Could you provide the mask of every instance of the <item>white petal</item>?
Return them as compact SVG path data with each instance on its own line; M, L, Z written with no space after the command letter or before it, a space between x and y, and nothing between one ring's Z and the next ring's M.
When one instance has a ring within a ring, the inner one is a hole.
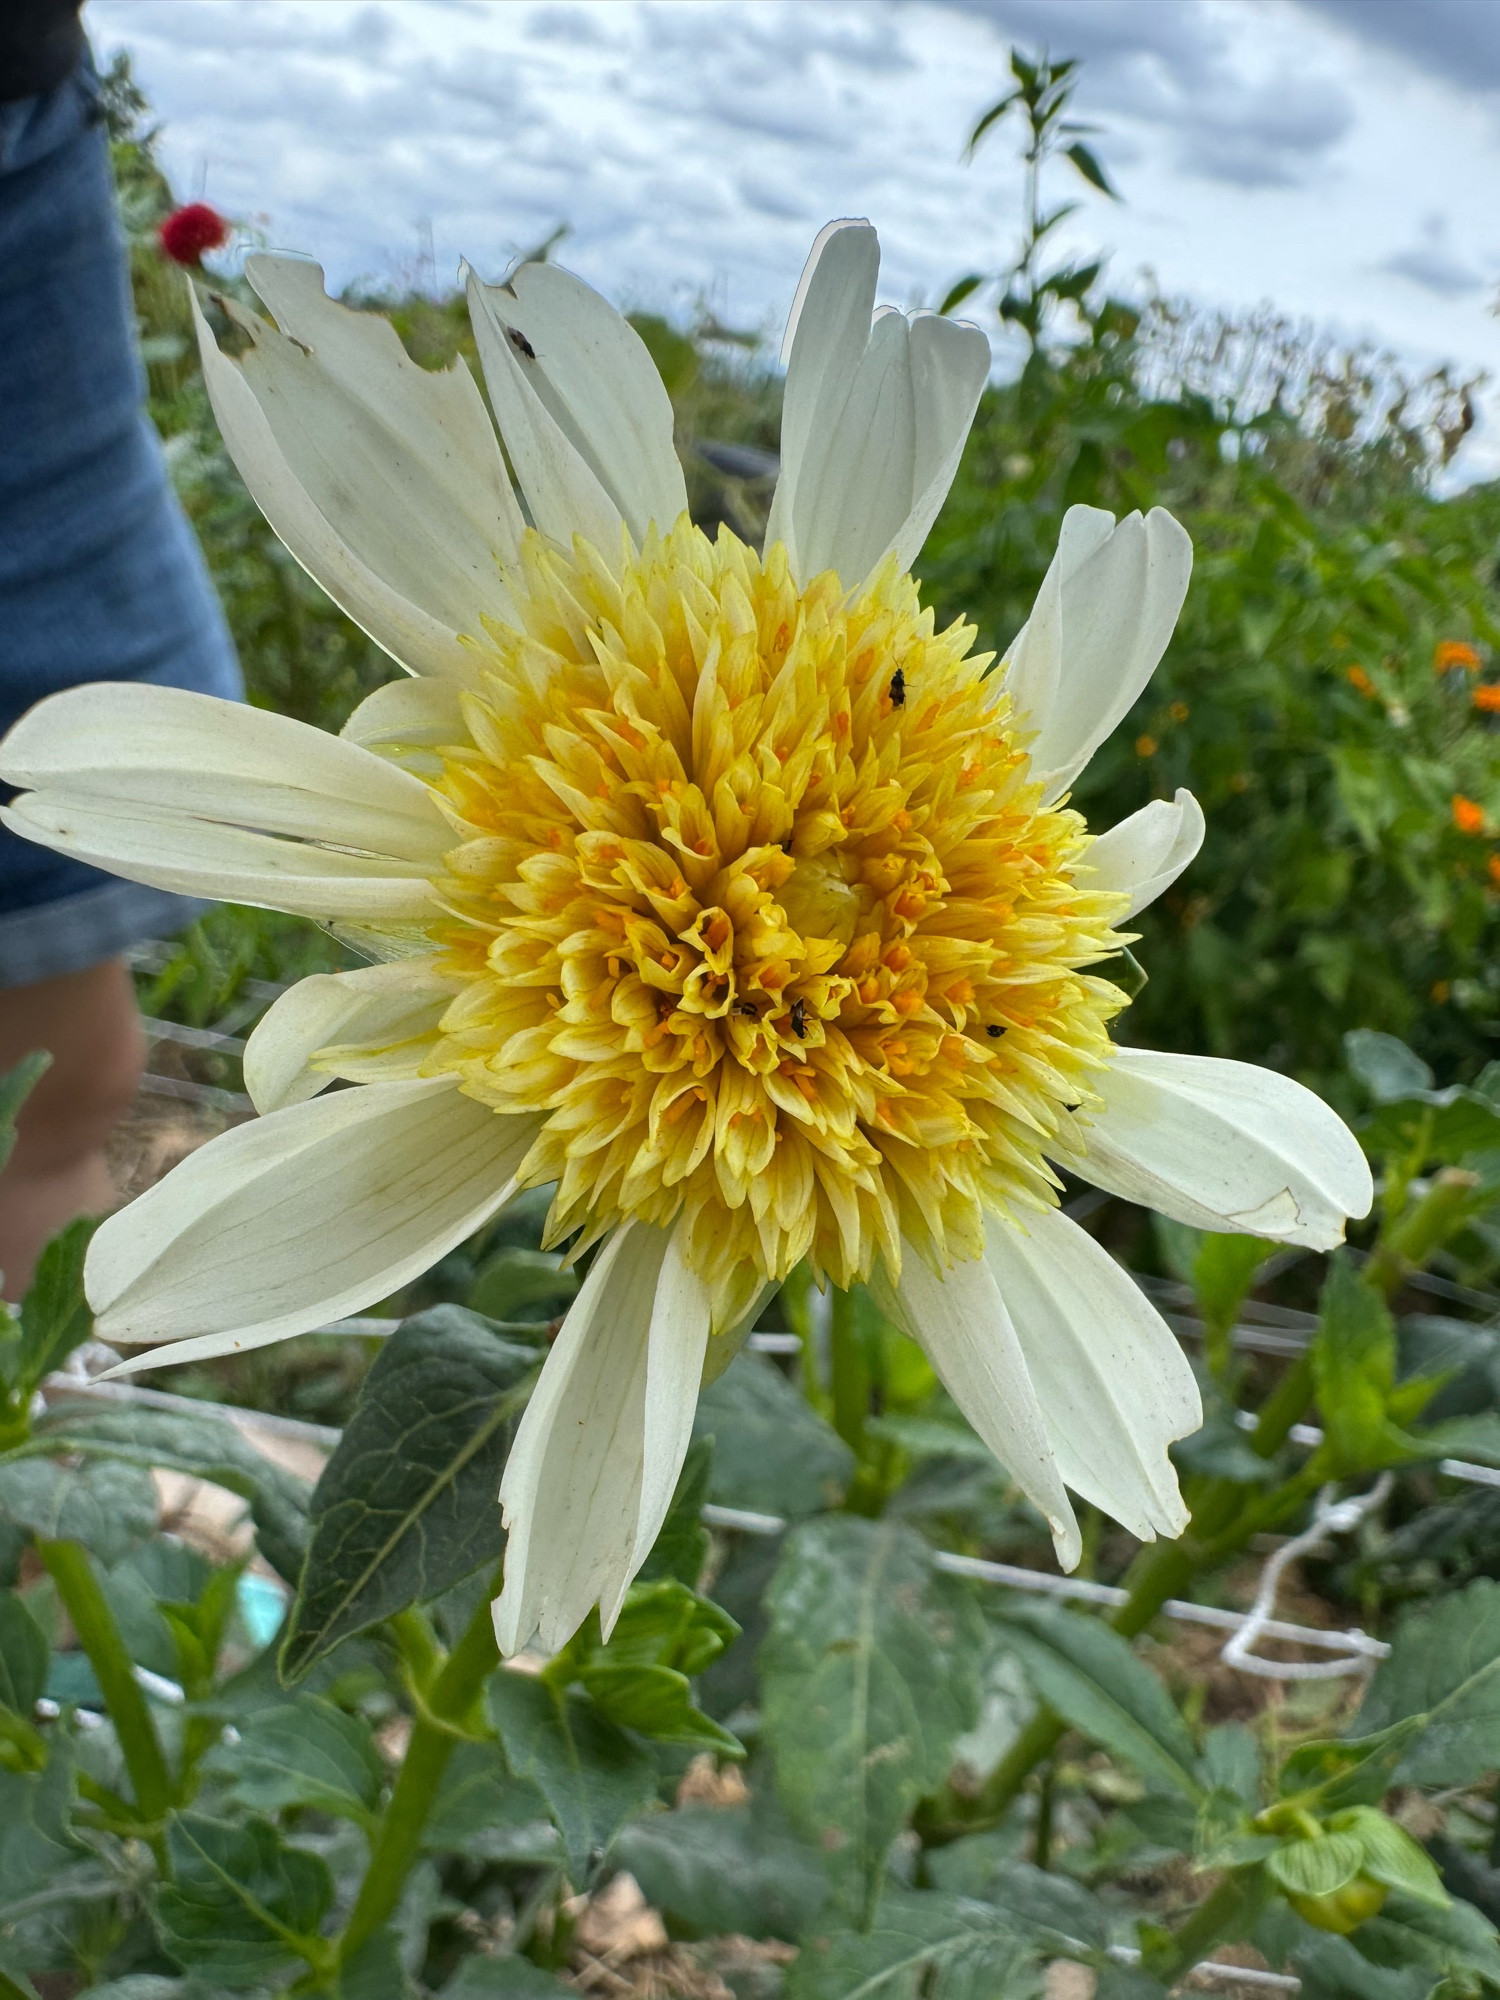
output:
M939 1280L908 1245L903 1243L902 1272L895 1296L909 1332L922 1344L941 1380L973 1427L1048 1521L1060 1566L1071 1571L1082 1557L1079 1531L1016 1330L992 1271L982 1258L956 1264Z
M501 437L536 528L567 545L577 533L608 558L618 549L623 518L618 506L543 401L529 374L530 361L512 341L511 295L502 288L485 286L471 270L466 280L471 323Z
M465 745L471 740L463 718L460 690L455 682L431 677L395 680L379 688L358 705L339 732L343 739L376 752L383 758L424 779L435 779L442 771L441 749Z
M1137 1286L1097 1242L1057 1209L1025 1214L1021 1227L999 1216L988 1219L985 1256L1009 1308L1063 1478L1068 1486L1102 1508L1141 1540L1180 1534L1189 1519L1166 1448L1202 1425L1202 1409L1196 1379L1174 1335Z
M169 891L273 909L327 923L348 919L382 923L431 918L437 913L436 897L420 863L347 854L131 804L100 803L96 798L50 789L21 795L8 807L0 807L0 822L20 836L129 879Z
M828 223L817 235L800 279L787 324L781 358L787 372L781 428L782 475L774 499L767 542L787 538L795 475L815 431L833 427L869 342L879 264L878 236L867 220L847 219ZM789 518L777 528L780 513Z
M435 1043L437 1024L453 999L457 987L431 973L428 961L407 959L344 973L308 976L279 997L258 1024L246 1044L243 1064L246 1089L259 1112L266 1113L308 1100L327 1087L338 1076L366 1083L417 1076L422 1059ZM311 1068L311 1057L334 1046L346 1059L329 1067Z
M1088 850L1084 865L1095 871L1087 887L1124 893L1131 897L1127 909L1114 921L1119 925L1151 903L1171 885L1199 853L1205 833L1204 815L1193 794L1178 788L1173 801L1155 800L1097 838Z
M192 1154L162 1181L106 1221L89 1245L84 1281L102 1339L111 1342L167 1341L172 1362L263 1346L358 1311L413 1280L470 1234L513 1195L515 1171L536 1136L539 1119L500 1117L440 1080L383 1084L341 1091L229 1130ZM127 1369L160 1364L160 1350L125 1363Z
M865 222L844 222L821 231L800 284L784 349L788 366L782 428L782 469L766 539L786 542L795 573L803 579L829 568L853 589L893 550L904 569L914 560L951 484L990 364L989 344L977 329L921 313L912 320L884 307L869 321L880 252L874 231Z
M915 430L910 509L890 544L903 571L913 566L951 487L993 361L988 339L977 326L924 313L913 316L910 331Z
M439 871L453 835L420 780L356 745L250 706L152 684L96 683L52 695L27 713L0 744L0 772L12 785L35 786L3 810L5 824L24 837L155 887L240 901L312 916L399 920L430 914L435 905L428 879Z
M620 1227L598 1253L551 1351L507 1461L500 1492L507 1530L504 1589L494 1608L497 1642L508 1657L538 1635L548 1653L565 1644L597 1602L606 1635L661 1527L687 1450L709 1331L710 1295L681 1262L674 1236L641 1223Z
M674 414L665 386L646 346L629 322L585 282L558 266L532 261L520 266L507 285L484 288L490 305L531 346L531 355L510 342L519 369L620 512L638 544L652 525L666 533L687 508L686 486L673 442Z
M325 298L321 268L299 259L255 257L246 269L279 320L281 331L226 300L221 305L251 344L237 360L222 353L194 297L194 310L207 388L225 441L255 500L290 551L378 644L414 671L470 674L472 662L457 635L479 635L483 614L505 616L507 602L497 567L516 553L522 522L482 400L462 359L447 371L426 371L407 357L394 330L379 315L348 310Z
M1301 1084L1269 1070L1226 1060L1120 1048L1095 1086L1105 1107L1091 1116L1081 1135L1082 1152L1067 1164L1100 1187L1198 1228L1248 1233L1315 1249L1330 1249L1343 1240L1345 1219L1366 1215L1374 1198L1370 1171L1358 1142L1334 1111Z
M337 845L436 867L455 842L450 827L422 782L358 745L294 720L238 702L155 684L98 682L65 690L32 707L0 743L0 775L18 788L63 789L76 797L149 806L157 811Z
M1156 508L1143 520L1135 513L1105 533L1108 516L1095 509L1069 509L1057 555L1042 585L1033 616L1010 649L1005 680L1019 723L1037 732L1031 747L1033 772L1047 783L1049 799L1066 789L1098 746L1120 722L1152 676L1170 638L1187 589L1192 561L1191 541L1170 514Z

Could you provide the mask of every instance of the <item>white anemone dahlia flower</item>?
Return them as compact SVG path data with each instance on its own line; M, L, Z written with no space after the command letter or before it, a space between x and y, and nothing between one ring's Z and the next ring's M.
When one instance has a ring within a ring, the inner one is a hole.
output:
M334 738L279 716L164 687L89 685L41 702L0 745L12 830L140 882L314 917L377 963L303 981L275 1004L250 1039L244 1072L261 1117L209 1143L98 1230L85 1277L104 1340L167 1343L127 1366L242 1350L302 1333L398 1291L530 1185L556 1183L548 1234L596 1251L521 1424L500 1494L510 1535L496 1625L503 1650L563 1643L597 1602L606 1632L661 1525L687 1448L700 1381L725 1363L765 1292L803 1260L834 1285L876 1282L970 1421L1046 1518L1065 1567L1080 1555L1070 1487L1147 1540L1186 1525L1168 1448L1202 1420L1194 1377L1169 1329L1107 1252L1058 1210L1058 1167L1187 1223L1327 1249L1372 1199L1362 1152L1333 1112L1290 1079L1235 1063L1115 1047L1108 1028L1126 998L1094 970L1124 943L1118 927L1178 877L1201 843L1202 812L1184 791L1091 838L1066 789L1143 689L1168 642L1190 575L1190 542L1172 518L1071 509L1032 616L997 672L962 623L937 632L909 571L949 487L991 360L983 333L933 315L874 308L879 246L867 223L835 222L816 239L788 328L780 474L764 553L690 524L667 394L636 332L577 277L530 263L500 287L469 279L469 306L499 439L468 369L420 369L384 320L330 302L315 264L259 255L246 268L275 325L225 303L239 331L231 357L199 318L204 373L224 437L253 495L295 558L410 676L379 689Z

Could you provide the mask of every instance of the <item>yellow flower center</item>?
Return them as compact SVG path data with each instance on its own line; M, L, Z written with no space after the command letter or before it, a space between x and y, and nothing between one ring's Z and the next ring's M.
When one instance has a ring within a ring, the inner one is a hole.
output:
M1125 998L1085 968L1119 947L1109 927L1123 900L1074 879L1090 840L1077 813L1043 803L1003 695L970 652L972 627L936 632L911 579L889 564L851 600L831 573L798 590L779 544L762 560L723 530L714 544L685 521L616 571L580 542L571 555L532 533L509 584L517 626L494 625L465 714L472 742L447 752L435 790L462 835L439 889L451 916L434 929L445 971L464 981L430 1065L500 1111L548 1114L524 1178L557 1184L549 1239L582 1229L589 1240L628 1217L666 1226L686 1217L688 1261L714 1286L716 1326L734 1324L766 1280L780 1280L804 1257L841 1287L868 1276L878 1254L898 1271L902 1236L935 1266L980 1252L985 1209L1050 1203L1057 1183L1043 1155L1109 1050L1106 1024Z

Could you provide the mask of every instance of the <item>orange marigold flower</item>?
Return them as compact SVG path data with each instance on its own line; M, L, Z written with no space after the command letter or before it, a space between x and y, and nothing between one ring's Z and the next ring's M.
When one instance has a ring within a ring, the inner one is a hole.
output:
M1189 704L1181 700L1171 703L1168 713L1173 721L1180 724L1189 720L1190 712Z
M1475 708L1487 713L1500 713L1500 683L1484 683L1475 687L1472 694L1472 701Z
M1136 739L1134 747L1137 755L1142 758L1149 758L1155 755L1158 748L1158 744L1156 738L1149 734L1142 734Z
M1479 651L1469 642L1445 640L1438 643L1434 651L1433 664L1435 672L1444 673L1456 668L1475 671L1481 666Z
M1492 854L1488 857L1487 866L1487 871L1492 884L1500 889L1500 854Z
M1461 832L1468 835L1477 835L1483 832L1486 822L1485 810L1476 802L1462 794L1454 794L1451 803L1451 814L1454 825Z
M1345 669L1345 677L1360 694L1370 699L1378 699L1378 692L1370 676L1362 666L1355 664Z

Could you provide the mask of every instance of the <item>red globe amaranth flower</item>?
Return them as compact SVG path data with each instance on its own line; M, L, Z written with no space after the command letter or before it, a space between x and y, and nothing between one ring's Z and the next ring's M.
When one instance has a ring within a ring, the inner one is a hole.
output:
M208 204L196 202L177 209L162 222L158 232L160 245L165 255L180 265L196 266L205 252L224 246L230 235L230 225Z

